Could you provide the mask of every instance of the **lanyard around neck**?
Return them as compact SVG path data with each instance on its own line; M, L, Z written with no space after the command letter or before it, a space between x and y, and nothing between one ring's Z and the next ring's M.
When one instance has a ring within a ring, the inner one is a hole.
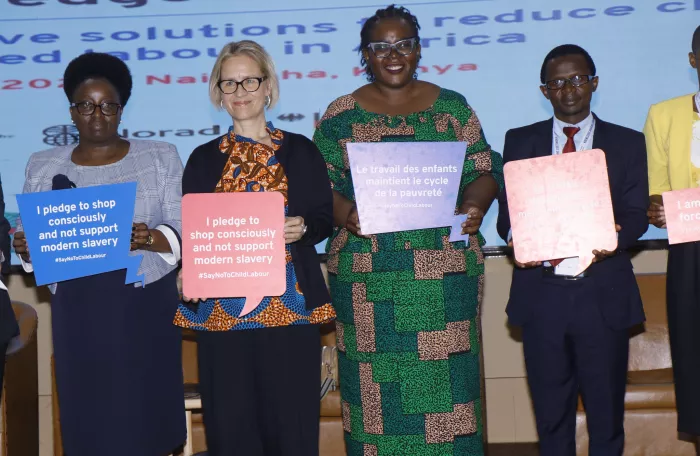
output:
M578 151L584 150L585 147L589 140L594 128L595 124L595 118L591 118L591 123L585 136L583 140L580 144ZM556 123L554 127L554 132L553 137L554 135L555 149L555 155L559 155L561 153L559 144L558 135L556 131Z

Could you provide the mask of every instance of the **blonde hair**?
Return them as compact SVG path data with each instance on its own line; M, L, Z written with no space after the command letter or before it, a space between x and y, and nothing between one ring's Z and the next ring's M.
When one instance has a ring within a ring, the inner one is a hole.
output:
M254 41L250 40L241 40L243 41L232 42L225 45L220 52L212 69L209 82L209 94L211 102L218 110L222 110L222 105L223 94L218 86L221 76L221 69L226 60L235 56L244 55L250 58L258 64L270 87L270 102L267 108L272 108L277 102L279 98L279 81L276 73L274 61L270 55L261 45Z

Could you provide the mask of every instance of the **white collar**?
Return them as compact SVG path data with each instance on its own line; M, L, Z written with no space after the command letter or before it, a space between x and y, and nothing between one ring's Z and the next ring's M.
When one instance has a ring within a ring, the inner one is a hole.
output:
M557 133L563 134L563 128L571 126L580 128L584 133L589 128L594 119L592 111L586 118L577 124L572 124L566 123L560 120L554 116L554 128Z

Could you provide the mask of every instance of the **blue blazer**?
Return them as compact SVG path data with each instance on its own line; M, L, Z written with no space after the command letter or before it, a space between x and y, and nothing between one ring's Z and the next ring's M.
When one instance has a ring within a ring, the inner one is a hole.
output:
M622 227L618 235L618 250L616 255L591 265L588 270L589 277L583 280L592 281L599 291L598 305L607 325L614 329L628 328L644 321L644 312L630 257L627 251L647 231L648 223L646 213L649 203L646 150L643 133L600 120L595 114L596 122L592 148L604 150L606 156L615 222ZM510 130L506 133L503 156L504 164L513 161L551 155L553 136L553 118L530 125ZM514 267L509 301L506 309L511 325L526 325L532 317L534 305L541 296L540 288L544 280L553 280L543 278L542 267L523 269ZM507 197L505 190L499 196L499 213L497 227L500 236L507 241L510 225ZM562 293L566 293L566 283L562 282Z

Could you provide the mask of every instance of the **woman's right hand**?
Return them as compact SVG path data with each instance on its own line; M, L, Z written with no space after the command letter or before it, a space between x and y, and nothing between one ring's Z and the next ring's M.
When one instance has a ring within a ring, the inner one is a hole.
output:
M31 260L25 234L23 231L18 231L14 233L13 240L13 247L16 253L21 256L24 261L28 263L32 261Z
M356 204L354 205L349 214L345 226L345 228L353 234L353 235L364 238L369 238L369 236L366 236L361 233L361 229L360 224L359 217Z
M182 273L183 275L182 269L179 269L177 277L177 282L176 280L178 292L180 294L182 301L195 304L197 302L206 300L208 298L189 298L185 296L184 295L182 289L183 291L182 280Z
M647 211L647 215L649 220L649 223L653 225L658 228L666 228L666 221L664 207L663 205L656 202L651 202Z

